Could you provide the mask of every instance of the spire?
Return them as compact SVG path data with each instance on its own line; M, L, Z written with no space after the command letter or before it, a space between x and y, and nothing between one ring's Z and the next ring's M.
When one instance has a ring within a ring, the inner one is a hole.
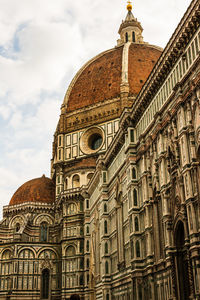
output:
M132 6L131 1L128 1L127 8L128 12L126 16L125 21L122 21L122 22L119 29L120 38L122 39L118 40L118 45L124 44L124 43L128 42L139 43L143 43L143 39L142 35L143 29L141 25L134 16L132 12Z

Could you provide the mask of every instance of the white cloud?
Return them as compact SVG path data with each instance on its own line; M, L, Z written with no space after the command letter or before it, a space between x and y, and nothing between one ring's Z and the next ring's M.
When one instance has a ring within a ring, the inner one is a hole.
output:
M77 1L65 0L22 0L18 1L8 0L0 0L0 129L0 174L1 178L0 187L0 215L2 206L8 203L13 193L22 183L32 178L42 176L43 172L49 175L52 140L60 112L59 110L67 88L75 73L88 59L102 51L115 46L118 38L118 31L121 21L126 15L126 1L88 0ZM164 47L190 2L190 0L156 0L152 2L145 1L134 1L133 8L133 13L141 22L144 29L144 40Z

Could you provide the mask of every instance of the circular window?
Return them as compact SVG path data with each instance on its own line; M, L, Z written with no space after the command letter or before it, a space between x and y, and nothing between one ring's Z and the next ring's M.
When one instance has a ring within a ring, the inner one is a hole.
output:
M104 133L102 129L98 127L94 127L87 130L82 134L80 142L80 146L83 153L88 154L96 153L103 145L104 141Z
M93 134L89 137L88 143L88 146L93 150L98 150L96 149L100 148L101 145L103 141L103 139L101 135L97 133Z

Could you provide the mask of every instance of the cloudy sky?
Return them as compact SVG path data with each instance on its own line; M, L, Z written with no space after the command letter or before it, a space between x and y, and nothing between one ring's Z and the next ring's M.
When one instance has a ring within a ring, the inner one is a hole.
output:
M115 46L118 38L118 30L121 20L125 18L126 12L126 1L122 0L33 0L0 0L0 143L0 215L2 215L2 207L8 204L12 195L19 186L30 179L50 174L50 166L52 139L58 119L61 105L68 85L75 74L86 61L100 52ZM133 10L134 14L142 24L144 29L144 40L161 47L165 46L190 3L190 0L135 0Z

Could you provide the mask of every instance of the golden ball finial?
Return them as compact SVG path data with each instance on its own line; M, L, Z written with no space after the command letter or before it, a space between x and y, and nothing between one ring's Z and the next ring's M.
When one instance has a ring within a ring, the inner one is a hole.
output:
M127 5L127 9L128 11L132 11L132 6L131 1L126 2L129 3Z

